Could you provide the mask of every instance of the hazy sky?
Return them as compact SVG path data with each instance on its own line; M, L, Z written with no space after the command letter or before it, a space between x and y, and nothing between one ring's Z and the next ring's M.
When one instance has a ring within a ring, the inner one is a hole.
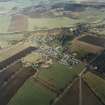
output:
M74 0L78 2L83 1L96 2L94 1L99 2L105 2L105 0Z

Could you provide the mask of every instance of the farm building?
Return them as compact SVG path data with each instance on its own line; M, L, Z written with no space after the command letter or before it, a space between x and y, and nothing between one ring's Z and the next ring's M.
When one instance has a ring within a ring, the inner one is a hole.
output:
M105 49L105 39L103 38L102 38L95 36L89 35L85 35L87 36L82 36L78 37L73 40L73 49L75 50L80 49L84 49L86 51L90 53L94 53L94 54L103 52Z

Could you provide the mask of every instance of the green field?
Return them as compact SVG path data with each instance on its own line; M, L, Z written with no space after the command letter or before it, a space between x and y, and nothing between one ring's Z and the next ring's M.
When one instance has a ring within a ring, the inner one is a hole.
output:
M33 18L35 19L29 18L28 20L29 24L28 22L28 30L42 29L40 28L44 29L42 28L49 29L55 28L68 27L73 25L78 22L76 20L65 17L57 17L55 18Z
M90 72L89 72L87 73L86 74L84 77L85 80L88 84L95 92L97 95L97 97L98 95L105 104L105 80L94 74Z
M8 28L10 24L11 17L9 16L0 16L0 33L7 32L8 30Z
M35 81L34 78L30 78L30 79L26 81L24 85L20 88L16 94L10 101L8 105L49 105L51 101L55 99L57 95L55 92L53 92L38 82ZM84 66L82 64L76 65L73 66L73 69L70 69L69 67L59 64L56 63L51 66L51 68L47 69L43 69L38 76L42 79L44 80L48 80L54 83L55 84L57 89L59 89L64 88L66 84L73 81L74 79L83 68Z
M40 71L42 72L40 72L38 77L44 80L46 80L50 82L55 86L56 86L57 89L60 89L65 87L68 83L73 81L75 77L77 77L81 70L83 70L84 66L83 64L76 65L72 66L72 69L71 69L68 67L61 64L53 64L52 67L48 68L50 69L44 69Z
M49 105L50 101L56 97L56 94L55 94L43 87L43 86L36 83L35 82L32 78L27 81L25 83L18 91L17 93L12 99L9 103L8 105Z

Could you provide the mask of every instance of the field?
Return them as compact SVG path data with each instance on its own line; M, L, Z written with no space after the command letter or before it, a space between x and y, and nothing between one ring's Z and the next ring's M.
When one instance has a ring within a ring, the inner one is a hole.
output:
M11 17L9 16L0 16L0 33L7 32L8 30L9 25L10 23Z
M85 36L84 36L80 38L79 39L79 40L84 42L90 44L101 47L105 47L104 46L105 39L103 38L99 38L95 36L89 35ZM94 41L93 42L93 40L94 40Z
M55 105L79 105L77 104L81 101L79 100L80 98L80 87L79 89L80 85L79 79L76 79L78 80L74 81L72 86L67 90L63 96L64 97L60 97L62 98L56 102ZM82 96L81 95L82 99L82 105L102 105L98 99L97 98L87 86L82 80L82 94L81 92Z
M10 25L9 26L8 31L11 32L18 32L27 31L28 24L28 20L26 16L22 15L14 15L16 16L12 16Z
M63 96L64 97L59 98L61 99L57 101L53 104L56 105L78 105L79 97L78 98L79 94L79 87L78 89L79 84L78 83L80 82L76 81L75 81L71 87L67 90Z
M35 73L31 67L26 67L28 68L23 67L22 63L20 62L19 62L15 63L16 64L10 66L6 68L6 70L1 73L0 74L0 105L7 105L7 104L12 97L14 96L17 91L23 84L27 79Z
M56 98L58 94L55 92L51 90L51 87L55 86L55 88L58 92L58 89L65 88L66 88L66 85L69 85L80 72L84 66L82 64L73 66L73 69L70 69L70 68L60 64L53 64L49 69L45 69L41 70L42 71L38 73L40 74L35 77L30 78L28 81L26 81L24 85L19 89L17 93L10 101L8 105L35 105L35 102L38 105L48 105L52 102L53 102L55 98ZM38 80L38 78L42 80L40 81L36 81L37 78Z
M24 39L24 35L22 34L14 34L10 35L12 34L7 34L3 35L5 34L0 34L0 47L2 48L6 48L11 46L15 44Z
M50 69L45 69L41 70L41 71L38 76L40 79L47 81L52 84L52 85L56 87L56 89L60 89L65 88L66 84L67 86L69 82L70 84L74 79L80 72L83 68L84 66L82 64L76 65L73 66L71 70L69 67L68 67L61 64L56 64L58 63L54 64L53 63L52 67L48 68Z
M30 48L30 44L29 43L23 44L25 43L19 43L7 49L5 49L0 51L0 61L2 61L9 58L10 57L18 53L19 52L23 51L23 50L28 48L29 46Z
M28 20L29 24L28 22L28 30L29 30L42 29L40 28L45 29L59 28L62 27L68 27L73 25L78 22L76 20L64 17L58 17L54 18L32 18L34 19L30 18Z
M7 41L18 40L22 40L24 38L24 34L7 34L3 35L5 34L0 34L0 41L5 41L9 42Z
M96 23L100 23L100 21L102 21L105 17L105 11L98 10L94 8L87 8L85 11L81 12L80 13L80 17L79 15L80 20L85 21L83 22Z
M29 79L26 83L25 81L25 84L19 89L17 93L14 97L9 103L8 105L36 105L34 104L39 105L49 105L50 101L56 97L56 94L55 94L48 90L44 87L36 83L35 82L33 79Z
M99 96L101 100L105 103L105 80L94 74L90 72L86 73L86 74L84 78L85 80L92 89L93 90L94 90L97 95L98 96Z

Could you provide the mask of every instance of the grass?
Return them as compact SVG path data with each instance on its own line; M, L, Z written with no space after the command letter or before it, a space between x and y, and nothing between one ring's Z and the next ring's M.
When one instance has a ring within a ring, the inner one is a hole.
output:
M74 25L77 21L66 17L58 17L54 18L33 18L35 19L29 18L28 21L29 21L28 26L29 26L28 29L31 30L39 29L43 28L50 29L54 28L67 27Z
M105 80L94 74L90 72L87 72L85 76L84 77L85 80L88 84L95 92L101 99L105 104Z
M43 87L43 86L36 83L35 82L32 78L28 80L27 80L23 86L19 89L17 93L11 100L8 105L49 105L50 101L56 97L56 95L50 91Z
M45 69L41 70L41 71L38 76L39 76L39 78L46 80L50 82L55 86L56 86L57 89L60 89L65 87L67 83L68 84L70 82L72 82L76 76L80 73L84 66L82 65L84 64L75 65L71 68L73 69L71 69L68 67L61 64L56 64L58 63L54 64L53 63L52 67L48 68L50 69Z

